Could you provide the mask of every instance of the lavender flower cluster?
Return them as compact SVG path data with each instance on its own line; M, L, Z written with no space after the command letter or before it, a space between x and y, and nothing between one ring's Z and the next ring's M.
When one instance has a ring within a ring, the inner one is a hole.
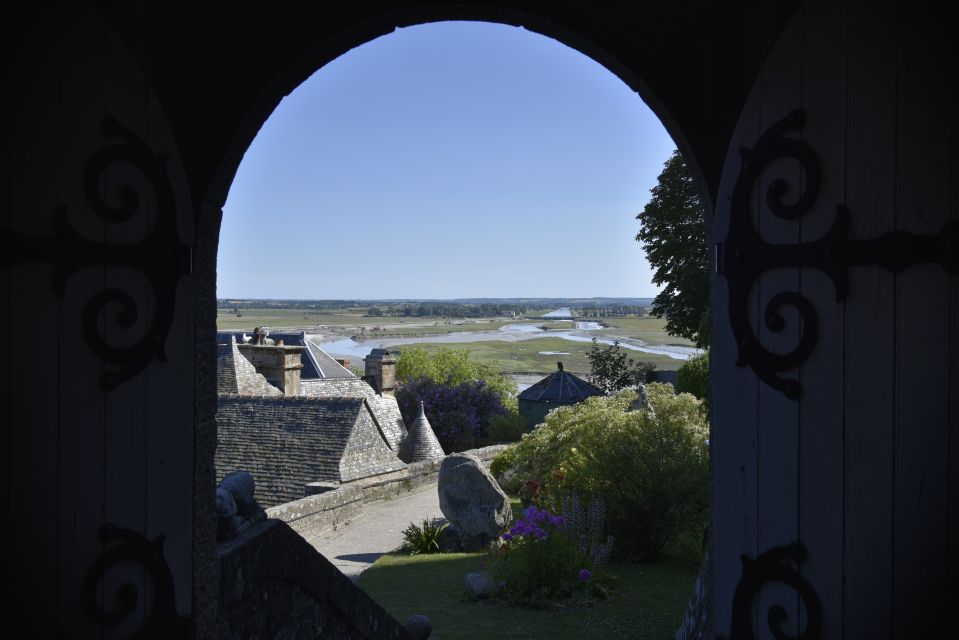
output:
M529 505L523 512L523 517L515 521L509 532L503 535L503 540L508 541L521 536L528 536L544 541L550 534L544 527L548 526L554 530L564 525L566 519L561 515L555 515L546 510L541 510Z
M395 393L404 421L409 425L418 415L420 401L424 402L424 409L435 433L442 440L469 433L475 436L486 437L490 419L494 416L502 415L507 412L497 391L481 380L467 382L457 385L443 384L424 378L419 378L403 384Z

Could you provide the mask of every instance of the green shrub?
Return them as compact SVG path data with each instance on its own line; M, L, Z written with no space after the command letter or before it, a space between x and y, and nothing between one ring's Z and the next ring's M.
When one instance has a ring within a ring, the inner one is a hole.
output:
M710 388L709 381L709 351L688 359L677 371L677 391L690 393L703 401L708 413L709 393Z
M526 421L524 417L514 410L508 410L506 414L493 416L490 420L488 430L490 439L497 442L514 442L519 441L527 429Z
M437 525L434 522L424 519L421 527L411 522L409 526L403 531L404 541L403 548L411 555L435 553L440 551L440 538L443 531L448 525L447 524Z
M582 403L555 409L548 415L545 423L524 437L511 451L511 467L521 469L520 478L535 488L528 498L542 507L557 510L565 497L576 494L588 500L597 497L605 498L607 526L618 540L617 553L628 558L644 560L660 556L671 539L702 531L706 523L708 492L708 430L700 401L688 393L674 395L670 385L651 383L645 386L650 410L628 411L636 395L634 390L623 390L610 397L593 397Z

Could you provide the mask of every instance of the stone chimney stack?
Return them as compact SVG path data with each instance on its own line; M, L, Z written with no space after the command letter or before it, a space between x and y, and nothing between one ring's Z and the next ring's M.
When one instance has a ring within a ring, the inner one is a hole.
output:
M392 395L395 386L396 376L396 365L397 359L396 354L386 349L376 348L365 359L365 378L371 379L375 381L375 387L378 392L384 395Z
M281 390L285 396L294 396L299 394L302 364L301 355L305 347L301 346L246 344L237 344L240 353L250 361L259 373L265 377L269 383Z

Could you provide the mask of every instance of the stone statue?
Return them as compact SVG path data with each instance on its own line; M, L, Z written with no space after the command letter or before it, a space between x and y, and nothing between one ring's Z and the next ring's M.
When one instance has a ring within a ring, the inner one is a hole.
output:
M221 542L231 539L255 523L266 519L266 514L254 498L255 480L249 472L239 471L231 473L224 477L216 491L217 537L217 541Z

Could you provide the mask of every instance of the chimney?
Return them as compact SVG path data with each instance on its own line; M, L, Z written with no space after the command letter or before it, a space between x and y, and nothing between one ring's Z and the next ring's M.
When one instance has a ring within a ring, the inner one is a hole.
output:
M365 377L374 379L375 383L374 387L383 395L392 395L395 385L395 375L397 358L395 353L390 352L386 349L376 348L365 359Z
M347 369L351 369L350 368L351 361L349 359L341 358L335 358L336 362L338 363L342 366Z
M294 396L299 394L302 364L301 355L305 347L292 345L276 345L238 344L237 346L241 354L249 360L260 374L264 376L268 382L283 391L285 396Z

